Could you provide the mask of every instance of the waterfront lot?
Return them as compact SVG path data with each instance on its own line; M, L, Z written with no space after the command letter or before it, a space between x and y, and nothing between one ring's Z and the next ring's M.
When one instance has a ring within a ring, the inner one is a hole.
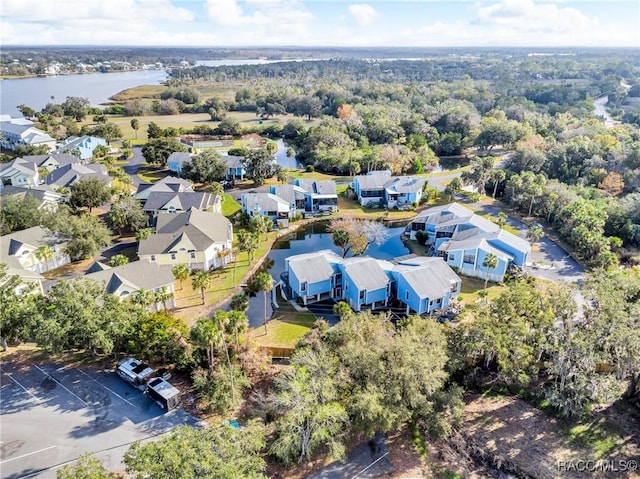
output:
M150 439L163 434L180 424L196 424L196 419L179 409L166 414L146 395L123 382L110 370L102 371L45 364L31 364L3 362L1 369L0 410L0 476L5 479L31 478L55 478L57 469L75 460L84 453L93 452L111 470L123 470L121 459L133 441Z

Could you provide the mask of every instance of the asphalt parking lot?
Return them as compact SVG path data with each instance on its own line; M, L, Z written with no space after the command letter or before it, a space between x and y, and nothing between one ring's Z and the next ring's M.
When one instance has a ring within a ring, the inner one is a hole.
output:
M57 469L74 461L84 453L93 452L110 470L122 470L122 457L133 441L156 438L181 424L197 425L197 419L178 409L166 413L144 394L120 380L112 370L99 371L46 364L18 364L3 362L1 369L0 394L0 476L4 479L32 478L55 478Z

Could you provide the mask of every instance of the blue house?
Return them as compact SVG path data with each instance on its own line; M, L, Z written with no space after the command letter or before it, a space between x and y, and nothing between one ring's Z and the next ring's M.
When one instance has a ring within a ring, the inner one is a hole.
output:
M459 295L461 287L461 278L445 262L442 258L430 257L421 257L410 255L405 259L396 261L396 266L389 271L395 282L396 299L406 306L406 314L430 314L436 310L448 308L452 298Z
M57 145L56 153L69 153L82 160L86 160L92 158L95 149L99 146L107 146L106 140L102 138L84 135L86 136L78 137L73 136L68 138L61 143Z
M174 152L167 158L167 165L169 170L176 173L179 175L182 173L183 164L191 162L191 154L184 152Z
M246 170L243 165L244 157L240 156L228 155L222 155L221 159L225 164L227 168L226 173L226 180L243 180L246 174Z
M300 187L295 185L283 184L285 185L276 185L270 186L270 193L279 197L289 203L291 211L297 214L304 214L306 210L307 200L306 191Z
M304 305L328 299L340 300L343 298L343 275L338 266L343 259L331 250L324 250L318 252L296 255L285 259L285 271L282 276L283 281L288 287L293 296L301 298Z
M391 177L391 173L387 170L381 170L377 171L372 171L364 175L359 175L354 177L352 183L352 187L359 201L362 206L376 206L390 208L398 208L407 207L419 202L422 198L424 190L425 182L424 178L409 176Z
M311 179L294 179L294 185L300 188L304 191L305 199L305 211L315 213L328 211L332 212L336 212L338 208L338 198L337 193L336 184L333 180L318 181Z
M524 239L506 231L487 219L473 213L473 211L456 203L427 209L414 219L404 233L414 240L418 231L423 231L427 233L426 245L430 247L430 254L443 257L449 266L457 268L462 274L498 282L502 281L510 265L524 266L531 250L530 243ZM484 260L489 253L498 257L498 265L490 270L483 266Z
M354 311L360 311L364 308L376 309L386 307L391 296L391 280L379 264L377 260L369 257L354 257L345 259L338 265L344 276L344 299Z

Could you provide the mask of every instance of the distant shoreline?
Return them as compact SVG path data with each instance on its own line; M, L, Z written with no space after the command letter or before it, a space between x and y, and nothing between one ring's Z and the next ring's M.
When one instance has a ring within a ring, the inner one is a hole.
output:
M38 74L20 75L14 76L0 75L0 80L15 80L24 79L43 78L64 76L79 75L104 74L119 73L135 72L142 71L158 71L167 70L167 68L134 68L126 70L112 70L103 72L99 71L81 72L68 72L56 74Z

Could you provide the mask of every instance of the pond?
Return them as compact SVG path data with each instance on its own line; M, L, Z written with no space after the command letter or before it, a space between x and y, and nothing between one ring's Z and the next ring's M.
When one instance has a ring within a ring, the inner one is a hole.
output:
M274 281L278 282L285 266L285 259L294 255L329 249L341 255L341 250L333 244L331 235L327 230L328 222L316 222L301 228L275 242L271 251L268 256L274 263L268 270ZM380 245L373 244L366 250L366 255L379 259L389 260L410 253L402 242L402 234L404 227L388 228L389 238L385 243ZM264 312L263 294L259 293L249 299L249 309L247 313L251 327L257 327L262 325ZM269 303L267 315L272 315L273 311Z

